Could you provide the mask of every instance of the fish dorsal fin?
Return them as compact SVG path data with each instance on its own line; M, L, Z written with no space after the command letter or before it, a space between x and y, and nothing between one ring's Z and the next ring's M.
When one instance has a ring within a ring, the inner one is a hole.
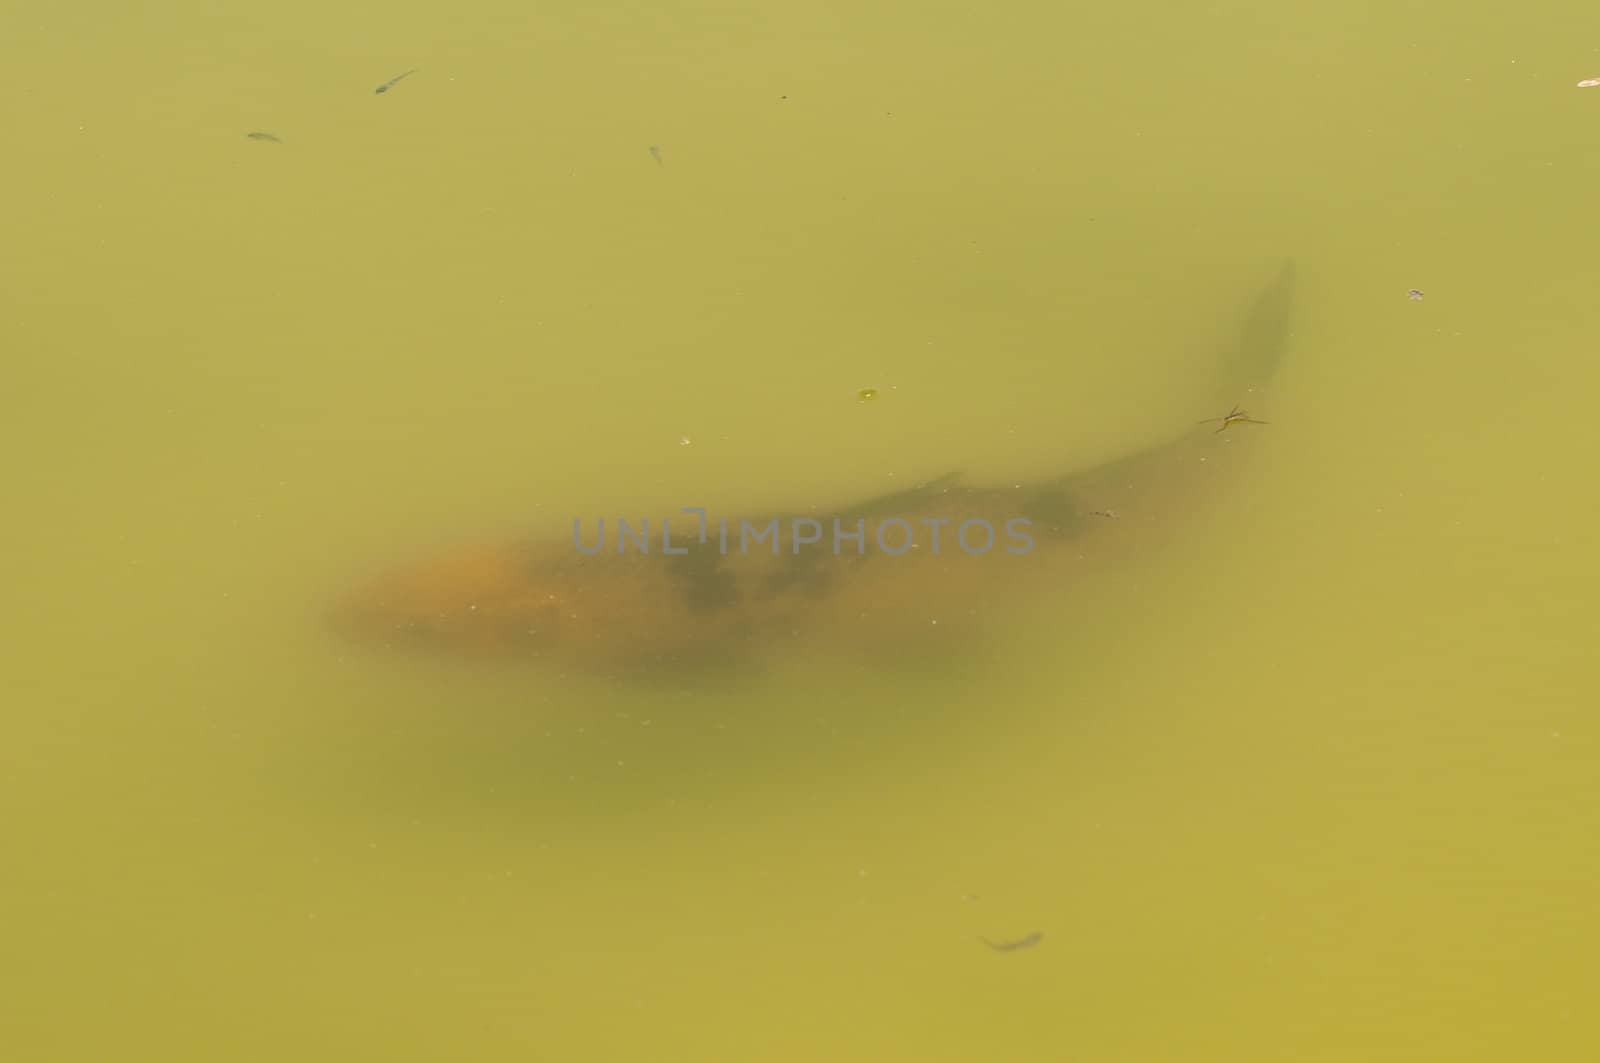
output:
M847 508L839 513L839 517L863 517L887 514L897 515L901 511L911 508L914 504L932 496L946 492L958 486L962 474L958 471L946 474L912 487L875 497Z

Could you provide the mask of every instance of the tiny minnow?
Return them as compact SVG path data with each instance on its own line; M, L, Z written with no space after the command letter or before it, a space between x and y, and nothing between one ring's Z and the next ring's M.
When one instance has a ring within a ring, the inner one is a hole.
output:
M399 81L417 71L414 69L405 72L393 78L376 88L375 92L379 94L386 92Z
M1012 951L1032 947L1040 943L1043 937L1043 932L1036 931L1024 937L1013 941L999 942L993 942L985 938L979 938L983 943L995 951Z
M267 141L275 143L282 143L281 139L273 134L266 132L256 131L246 134L247 138L255 140Z

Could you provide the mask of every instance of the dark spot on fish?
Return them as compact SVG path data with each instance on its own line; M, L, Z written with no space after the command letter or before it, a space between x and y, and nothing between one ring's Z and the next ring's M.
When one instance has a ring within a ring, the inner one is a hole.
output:
M1018 500L1020 513L1046 534L1057 537L1068 537L1082 527L1083 512L1074 496L1063 488L1051 486L1029 491Z
M681 582L685 600L693 611L704 612L727 608L737 603L739 596L735 574L724 565L716 537L709 537L705 545L693 540L687 544L674 544L674 550L685 545L689 553L668 555L672 575Z
M830 556L831 545L825 539L817 543L804 545L798 554L788 551L783 553L776 569L768 575L765 581L766 590L773 595L791 589L800 589L813 596L821 596L832 588L833 577L824 563ZM829 534L825 528L824 537Z

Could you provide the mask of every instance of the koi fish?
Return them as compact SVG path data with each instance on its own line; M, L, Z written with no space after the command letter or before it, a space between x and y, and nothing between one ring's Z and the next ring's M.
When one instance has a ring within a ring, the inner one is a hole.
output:
M806 509L729 521L700 510L665 522L611 527L574 522L573 536L473 546L378 576L337 601L331 616L346 636L390 647L471 656L518 658L614 674L696 661L732 661L824 639L836 645L886 646L966 628L1029 594L1061 593L1085 564L1127 558L1131 525L1164 528L1172 516L1212 497L1226 461L1202 462L1227 443L1193 426L1166 443L1096 468L1027 486L966 486L955 473L897 493L834 509ZM1248 309L1243 330L1219 366L1218 394L1236 395L1265 384L1283 358L1294 285L1293 267L1287 264Z

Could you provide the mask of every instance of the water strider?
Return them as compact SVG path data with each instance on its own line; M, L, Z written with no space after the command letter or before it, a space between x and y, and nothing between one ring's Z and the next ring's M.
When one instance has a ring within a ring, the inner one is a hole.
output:
M1248 417L1247 412L1235 405L1229 413L1219 418L1209 418L1196 423L1203 424L1222 422L1220 426L1216 431L1220 433L1232 425L1238 423L1260 424L1264 425L1269 423Z
M1097 564L1118 570L1137 563L1186 511L1218 504L1219 478L1237 467L1237 459L1218 453L1207 431L1187 430L1160 445L1087 470L1023 485L971 486L952 475L865 501L828 509L807 500L779 513L682 516L676 507L649 515L650 549L617 552L614 521L604 523L613 540L596 552L598 515L591 511L549 536L465 547L359 582L330 612L335 628L351 638L395 649L453 654L464 659L510 658L610 675L649 673L693 664L734 665L816 644L822 653L868 653L873 660L894 660L897 648L939 652L983 638L994 620L1030 597L1068 598L1079 575ZM1214 392L1224 395L1267 385L1284 353L1294 285L1293 267L1285 265L1245 311L1242 330L1217 360ZM784 547L744 537L744 528L779 528ZM828 540L801 551L799 529L808 521ZM1009 534L1024 527L1032 548L1018 553ZM672 551L662 550L661 523L669 515ZM1244 414L1235 407L1223 420L1235 424ZM1104 518L1138 513L1137 523ZM627 516L636 533L643 513Z

